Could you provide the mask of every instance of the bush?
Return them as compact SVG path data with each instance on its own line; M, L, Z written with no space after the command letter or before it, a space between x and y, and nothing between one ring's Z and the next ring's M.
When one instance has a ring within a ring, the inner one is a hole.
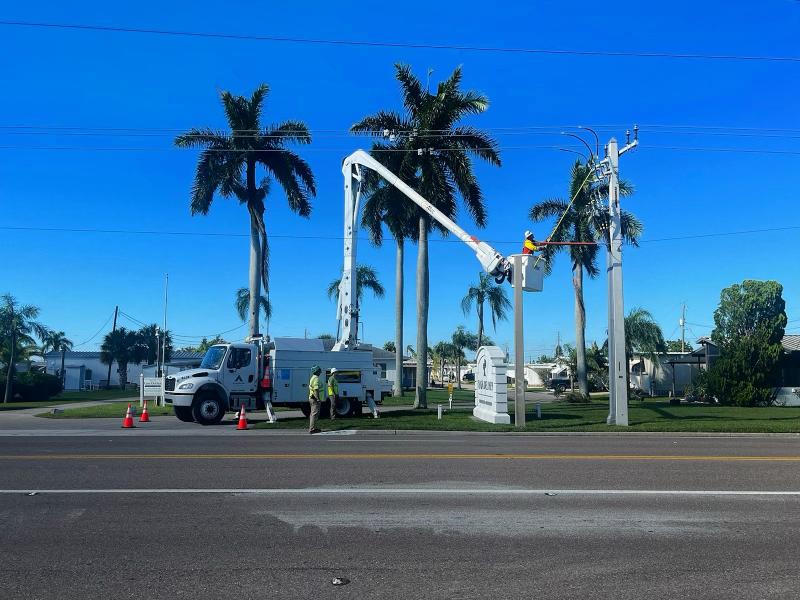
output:
M587 404L590 402L590 398L588 395L584 395L578 391L572 391L565 394L563 398L567 403L583 404Z
M12 401L17 401L28 402L48 400L59 393L63 390L60 379L54 375L33 371L17 373L12 384ZM0 394L4 394L6 382L6 377L0 378Z

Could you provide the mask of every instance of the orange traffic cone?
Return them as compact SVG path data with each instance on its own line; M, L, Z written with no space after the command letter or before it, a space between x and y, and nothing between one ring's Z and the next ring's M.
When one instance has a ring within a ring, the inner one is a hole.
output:
M143 409L143 410L140 416L139 422L142 423L150 422L149 414L147 408L147 400L144 400Z
M239 415L239 419L236 430L247 430L248 428L245 410L245 408L242 404Z
M127 411L122 424L122 428L133 428L135 427L132 415L131 404L128 404Z

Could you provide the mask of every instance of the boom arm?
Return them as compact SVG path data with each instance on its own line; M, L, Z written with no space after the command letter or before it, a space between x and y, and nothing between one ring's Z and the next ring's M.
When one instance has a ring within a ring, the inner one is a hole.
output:
M344 260L343 273L339 287L337 315L340 325L337 341L332 350L353 349L357 347L358 327L358 311L355 273L358 218L361 190L361 167L369 168L377 173L473 250L483 269L499 282L509 277L511 272L511 264L506 258L489 245L470 235L394 174L366 152L358 149L344 160L342 170L344 177Z

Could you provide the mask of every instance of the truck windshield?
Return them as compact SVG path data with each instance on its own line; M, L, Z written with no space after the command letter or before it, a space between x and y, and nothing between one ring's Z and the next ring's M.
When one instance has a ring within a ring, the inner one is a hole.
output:
M212 346L207 351L201 363L200 367L202 368L216 370L220 368L226 352L227 346Z

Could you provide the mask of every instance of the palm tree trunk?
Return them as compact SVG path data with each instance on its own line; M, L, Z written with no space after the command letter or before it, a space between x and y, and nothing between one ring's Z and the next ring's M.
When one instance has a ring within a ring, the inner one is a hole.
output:
M249 324L248 329L250 337L259 334L259 307L258 302L261 291L261 249L259 232L257 224L253 216L251 214L250 231L250 251L249 274Z
M483 325L483 303L481 301L477 306L478 320L477 343L479 349L482 345Z
M576 338L576 374L580 392L584 395L589 395L589 390L587 372L585 337L585 308L583 294L583 267L579 265L573 269L573 283L575 294L575 316Z
M457 380L457 389L460 390L462 389L461 382L461 374L460 370L461 370L460 356L457 356L457 374L456 372Z
M393 396L398 397L402 396L403 389L402 385L403 367L403 321L404 273L404 242L402 238L396 239L396 295L395 299L396 319L395 342L396 355L395 360L395 367L396 377L393 389Z
M11 342L9 356L9 360L7 376L4 395L4 403L8 403L11 397L12 383L14 371L16 336L13 317L11 323L11 336L10 340Z
M417 269L417 357L416 390L414 408L427 408L427 351L428 347L427 336L427 329L429 306L428 226L428 219L424 216L420 216L419 223L418 254Z
M61 365L60 374L62 389L63 390L65 383L65 355L66 349L62 346L61 353Z
M119 381L120 389L124 390L126 388L127 380L128 363L126 362L124 363L119 363L118 369Z

